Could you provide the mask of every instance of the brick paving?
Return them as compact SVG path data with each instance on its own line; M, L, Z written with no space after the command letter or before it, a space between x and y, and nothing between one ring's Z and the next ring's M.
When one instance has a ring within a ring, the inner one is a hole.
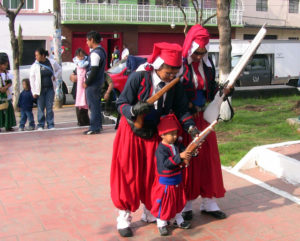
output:
M300 161L300 144L294 144L292 145L288 145L279 147L271 148L269 149L271 150L287 156L288 156L297 160Z
M78 128L48 131L39 131L8 134L0 133L0 241L103 241L126 240L120 237L116 231L116 220L117 212L110 199L110 193L109 180L112 145L115 134L114 126L105 126L102 134L89 136L82 135L83 128ZM133 216L133 223L134 237L127 240L172 240L178 241L187 240L234 241L238 240L245 241L249 240L300 241L300 237L298 221L300 217L300 209L298 205L291 201L247 181L224 170L224 181L227 192L225 198L219 200L220 207L230 216L224 220L217 220L200 214L199 209L201 198L197 199L193 208L195 216L190 230L173 229L170 237L160 237L155 224L146 224L140 221L141 207ZM276 184L276 178L259 173L271 186ZM298 186L292 194L300 197ZM256 176L258 171L251 173Z

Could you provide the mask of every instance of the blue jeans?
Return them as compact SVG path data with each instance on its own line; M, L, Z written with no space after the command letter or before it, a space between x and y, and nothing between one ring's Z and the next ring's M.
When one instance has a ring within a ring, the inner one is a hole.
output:
M28 117L29 125L29 126L35 128L35 124L34 117L32 111L31 109L31 111L21 110L21 115L19 127L22 128L24 128Z
M54 92L53 88L43 88L37 101L38 111L38 127L40 127L44 128L45 124L45 120L46 119L48 128L53 128L54 126L54 115L53 108L54 96L55 92ZM44 111L46 107L46 118L45 118L45 114Z
M94 131L100 131L100 130L102 127L101 108L101 86L88 86L85 91L86 92L86 96L88 107L90 111L90 126L89 130Z

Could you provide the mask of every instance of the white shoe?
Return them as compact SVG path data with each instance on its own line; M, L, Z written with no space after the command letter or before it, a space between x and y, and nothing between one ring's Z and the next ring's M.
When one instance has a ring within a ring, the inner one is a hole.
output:
M37 128L38 131L41 131L45 128L40 127Z
M24 131L24 128L19 127L21 128L17 129L20 131Z

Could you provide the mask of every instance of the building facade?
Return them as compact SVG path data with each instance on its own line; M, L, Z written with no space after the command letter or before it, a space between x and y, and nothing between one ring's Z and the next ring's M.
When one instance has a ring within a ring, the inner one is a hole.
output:
M23 44L23 48L22 65L28 65L33 63L35 59L34 56L34 51L39 47L43 47L51 52L54 29L53 6L53 1L49 0L26 0L23 8L17 16L15 22L15 33L18 37L18 30L20 25L22 28ZM0 28L1 30L0 35L1 41L0 52L6 52L9 56L12 61L12 53L10 39L10 34L8 25L9 21L4 12L0 9ZM17 8L18 1L14 0L2 0L3 6L13 9Z
M300 23L299 0L242 0L243 15L243 19L242 19L244 27L242 28L236 29L236 39L252 39L257 32L260 26L261 26L266 22L268 31L266 37L267 39L298 40L300 39Z
M127 46L131 54L138 55L149 55L152 51L153 43L165 41L183 44L184 38L184 17L179 7L173 5L172 1L158 0L134 0L130 1L120 0L103 1L99 0L61 0L62 25L63 45L69 51L65 51L63 55L63 61L70 61L74 54L75 50L79 47L83 48L88 52L86 44L86 33L92 30L100 32L103 38L102 44L107 51L108 55L108 64L114 47L117 45L122 50L124 44ZM243 26L242 21L242 6L239 1L232 0L230 17L233 28L232 37L235 37L235 28L239 28ZM194 9L189 0L181 0L180 3L186 15L187 22L191 27L195 22L196 14ZM203 20L216 13L216 0L204 0ZM213 38L218 38L217 20L215 16L205 25Z

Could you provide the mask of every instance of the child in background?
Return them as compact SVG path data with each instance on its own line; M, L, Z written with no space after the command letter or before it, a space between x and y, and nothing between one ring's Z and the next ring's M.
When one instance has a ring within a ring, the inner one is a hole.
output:
M22 82L23 90L20 95L18 103L18 108L20 109L21 113L21 117L19 125L19 131L24 131L26 122L28 117L29 125L28 130L34 130L35 128L35 124L34 117L32 111L34 99L31 90L31 88L29 79L23 79Z
M76 97L75 103L77 119L78 121L78 125L81 126L89 125L90 123L88 113L88 107L86 99L85 89L83 85L84 85L86 78L86 71L89 63L88 61L88 57L84 50L80 48L78 48L75 53L75 58L74 56L73 61L76 65L77 84Z
M162 140L159 144L155 153L157 164L157 176L152 191L152 207L151 212L157 219L157 226L162 237L169 234L167 227L169 219L174 224L176 223L179 228L188 229L192 226L189 222L183 220L181 212L186 203L186 199L182 179L182 168L188 164L191 157L191 153L184 151L180 153L178 147L174 144L177 139L178 133L180 129L180 125L175 115L171 114L162 117L157 127L159 136L161 136Z

